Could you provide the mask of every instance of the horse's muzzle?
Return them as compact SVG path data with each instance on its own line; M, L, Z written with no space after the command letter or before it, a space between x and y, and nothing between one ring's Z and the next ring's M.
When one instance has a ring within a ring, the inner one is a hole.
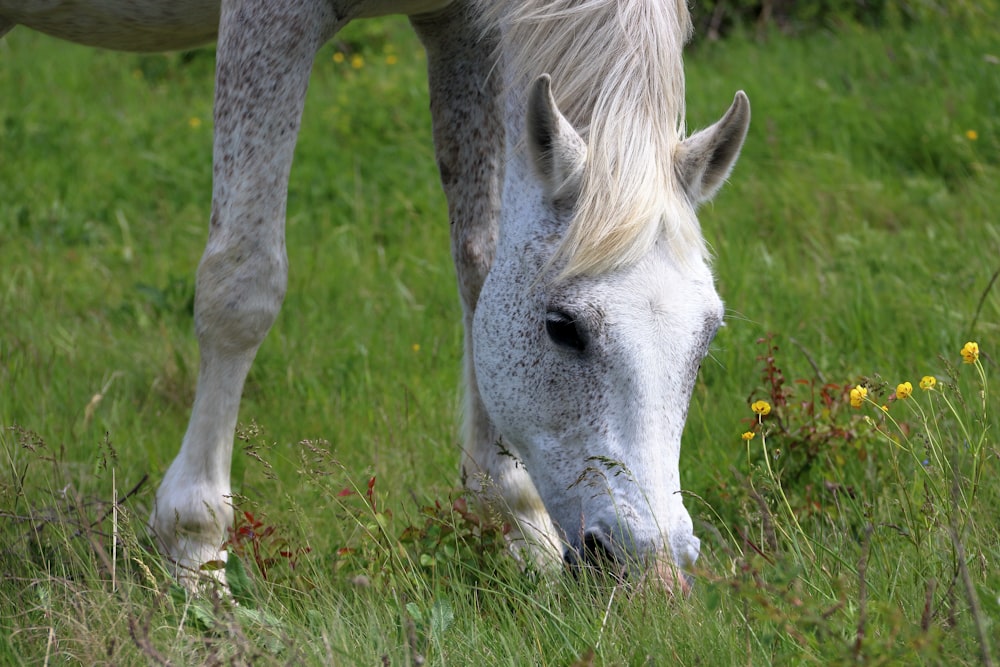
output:
M579 577L585 572L589 571L611 579L615 584L629 584L637 586L653 586L684 597L690 594L693 583L691 576L678 568L670 558L654 557L644 560L618 548L605 534L598 530L585 532L581 546L571 545L564 553L564 560L574 577Z

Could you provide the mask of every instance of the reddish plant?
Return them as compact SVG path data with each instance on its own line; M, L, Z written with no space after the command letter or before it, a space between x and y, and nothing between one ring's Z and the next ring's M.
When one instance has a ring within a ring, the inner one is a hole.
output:
M292 547L287 539L278 535L276 527L272 525L266 525L251 512L245 511L237 514L235 524L230 531L230 537L225 546L235 555L245 561L253 560L262 578L267 580L275 565L284 561L292 571L296 568L300 556L311 551L309 546Z

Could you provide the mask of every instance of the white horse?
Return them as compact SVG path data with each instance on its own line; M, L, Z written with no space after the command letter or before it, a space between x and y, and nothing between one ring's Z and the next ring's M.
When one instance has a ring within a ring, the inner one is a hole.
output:
M0 35L19 23L61 38L108 48L145 51L184 48L217 38L213 195L208 242L196 276L195 322L201 358L195 401L183 444L157 492L150 525L181 578L193 582L208 563L226 559L223 544L231 525L230 462L242 388L253 358L277 315L288 284L284 226L288 178L311 66L319 47L354 18L407 13L427 50L436 155L448 200L453 253L464 311L466 404L462 479L512 520L512 547L546 566L564 559L632 569L664 562L669 573L694 563L700 547L680 494L679 461L681 435L696 373L723 316L694 209L724 182L739 153L749 125L749 102L741 92L720 122L685 138L682 48L691 28L685 0L225 0L136 0L0 0Z

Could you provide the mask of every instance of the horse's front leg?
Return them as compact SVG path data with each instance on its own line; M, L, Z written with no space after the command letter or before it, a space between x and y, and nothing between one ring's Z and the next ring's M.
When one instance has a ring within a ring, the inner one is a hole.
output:
M484 34L464 2L456 2L441 12L410 18L427 52L435 150L442 182L448 201L452 251L464 314L464 412L462 474L465 486L481 496L511 524L510 545L518 557L526 555L545 570L561 562L560 539L526 470L504 448L480 398L473 362L472 322L480 292L492 263L497 239L505 149L500 76L495 70L495 34Z
M286 290L287 278L284 226L288 179L311 66L316 50L347 20L335 16L327 0L237 0L223 3L217 51L212 208L208 242L198 269L195 302L195 326L200 348L200 370L191 418L179 453L169 468L158 491L150 525L180 579L192 586L205 571L224 581L219 564L227 558L223 545L232 522L230 471L234 432L244 382L258 348L277 317Z

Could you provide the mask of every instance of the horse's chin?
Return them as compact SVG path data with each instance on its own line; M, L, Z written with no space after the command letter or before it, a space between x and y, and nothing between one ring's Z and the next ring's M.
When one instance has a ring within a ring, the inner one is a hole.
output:
M658 558L645 569L639 583L640 587L664 590L676 597L685 598L690 595L693 583L691 577L680 569L667 555Z

